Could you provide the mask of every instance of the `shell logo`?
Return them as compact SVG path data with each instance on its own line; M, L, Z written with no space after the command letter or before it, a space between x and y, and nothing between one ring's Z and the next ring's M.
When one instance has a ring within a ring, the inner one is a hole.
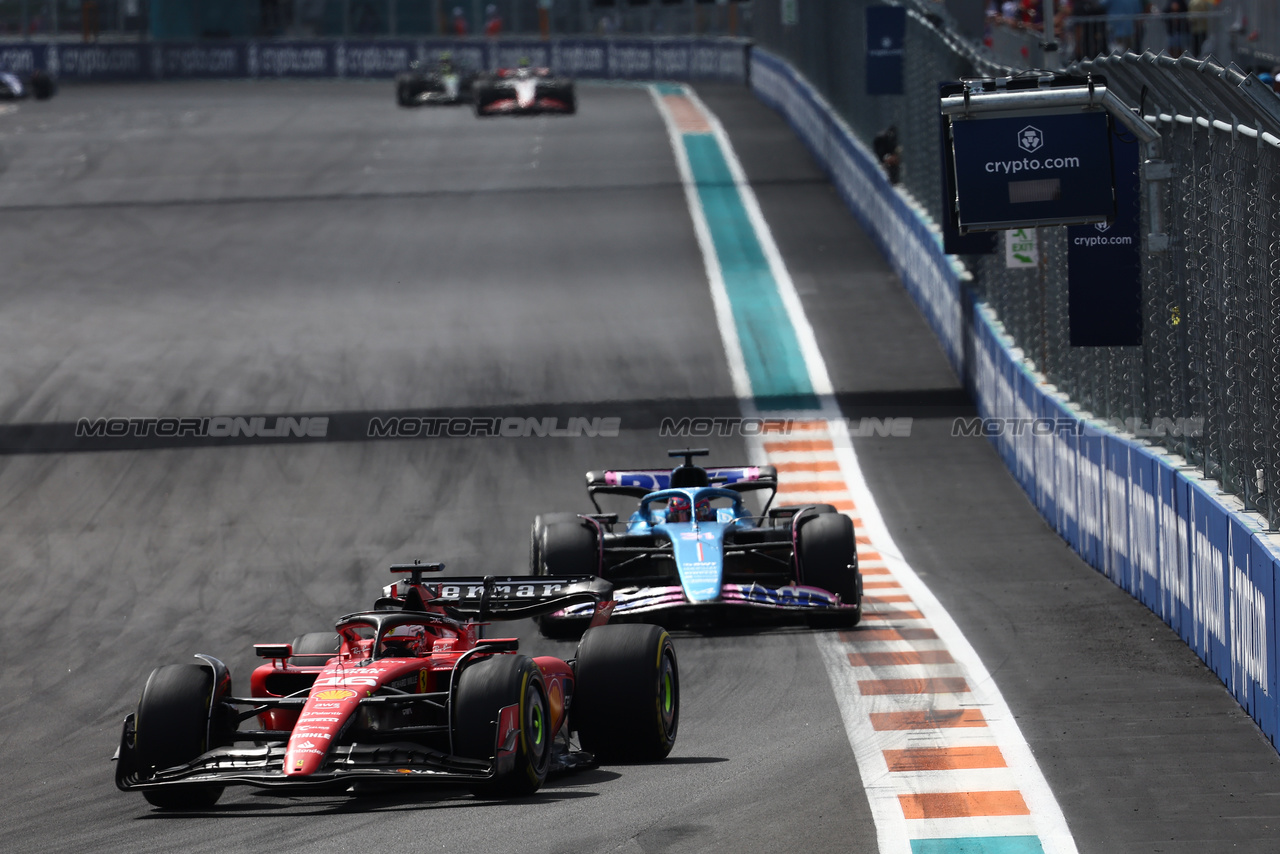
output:
M337 700L346 700L355 698L359 695L354 691L343 689L328 689L312 695L312 699L328 701Z

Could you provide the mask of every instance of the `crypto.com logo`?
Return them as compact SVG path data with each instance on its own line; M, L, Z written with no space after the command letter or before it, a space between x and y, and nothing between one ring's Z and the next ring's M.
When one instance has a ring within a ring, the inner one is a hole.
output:
M1018 144L1020 148L1029 153L1033 153L1041 148L1045 142L1041 131L1033 126L1027 126L1018 132Z

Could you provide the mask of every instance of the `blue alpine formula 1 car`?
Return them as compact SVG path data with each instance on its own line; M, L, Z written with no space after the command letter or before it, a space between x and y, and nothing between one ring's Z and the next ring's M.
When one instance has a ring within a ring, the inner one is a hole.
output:
M708 454L704 448L668 452L685 462L671 470L592 471L586 474L588 492L597 513L551 513L536 517L531 530L530 574L556 577L599 576L614 584L617 620L660 621L666 626L704 624L738 617L769 621L801 619L817 625L854 626L861 618L862 579L858 569L852 520L825 504L769 508L778 487L774 466L703 468L693 464L694 457ZM573 606L538 619L544 635L569 637L583 630L591 618L590 608ZM639 499L639 506L623 524L617 514L602 512L598 496L613 495ZM770 490L761 515L745 507L744 493Z

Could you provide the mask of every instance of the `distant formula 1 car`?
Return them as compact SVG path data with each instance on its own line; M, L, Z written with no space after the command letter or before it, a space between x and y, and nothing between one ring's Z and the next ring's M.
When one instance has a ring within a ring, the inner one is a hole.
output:
M414 60L407 71L401 72L395 77L396 101L402 107L443 104L462 104L472 100L476 72L458 68L446 54L433 68Z
M555 113L572 114L576 112L576 101L574 85L572 79L553 76L549 69L522 66L514 69L502 69L492 73L478 75L474 88L475 108L478 116Z
M854 625L860 621L862 589L852 521L827 504L768 508L777 489L776 470L771 466L702 469L693 464L693 457L707 454L702 448L668 452L686 460L673 470L594 471L587 473L587 490L598 511L597 495L608 494L639 498L639 508L621 525L616 514L550 514L537 517L531 529L531 574L553 577L599 576L615 585L616 617L647 620L660 616L665 625L705 623L737 616L777 621L797 618L821 625ZM588 626L590 609L575 604L539 618L544 635L569 636ZM772 490L761 516L744 507L743 493L762 489Z
M0 101L7 100L17 100L33 97L37 100L46 100L52 97L56 91L56 85L53 79L46 72L37 70L24 78L18 74L7 70L0 70Z
M598 761L659 761L672 750L679 722L679 679L675 652L668 633L657 626L607 625L613 604L607 582L520 577L446 578L427 583L422 575L442 569L441 563L392 566L410 578L391 584L373 610L341 616L334 632L310 633L288 643L255 645L256 654L271 661L253 670L248 697L235 696L227 666L211 656L198 655L199 663L163 666L150 673L135 713L126 718L116 759L116 784L124 791L140 791L152 805L168 810L212 807L228 784L332 794L368 782L443 782L470 787L482 795L515 796L533 794L550 773L594 766ZM481 638L481 623L532 616L580 604L593 614L573 660L519 655L517 638ZM241 723L257 717L258 729L239 729ZM569 735L575 731L582 750L570 749Z

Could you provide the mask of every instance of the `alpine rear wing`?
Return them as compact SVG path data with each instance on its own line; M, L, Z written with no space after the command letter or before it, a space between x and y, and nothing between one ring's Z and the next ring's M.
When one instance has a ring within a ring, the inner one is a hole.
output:
M595 496L599 494L610 494L641 498L652 492L670 488L671 482L671 469L645 469L641 470L622 470L590 471L586 473L588 494L595 504ZM719 467L705 469L710 482L717 486L740 492L770 489L776 492L778 483L776 467L769 465L757 466Z

